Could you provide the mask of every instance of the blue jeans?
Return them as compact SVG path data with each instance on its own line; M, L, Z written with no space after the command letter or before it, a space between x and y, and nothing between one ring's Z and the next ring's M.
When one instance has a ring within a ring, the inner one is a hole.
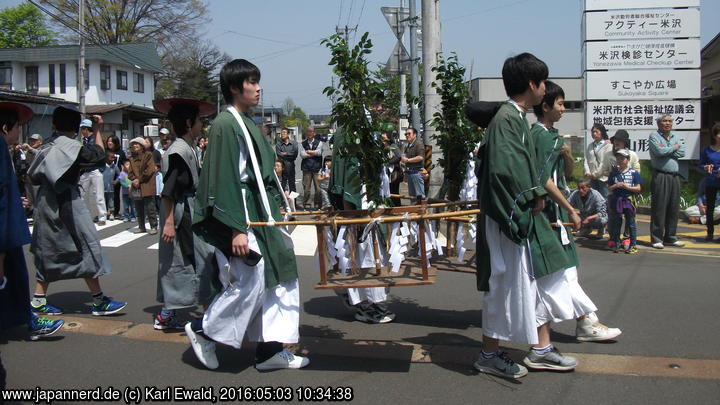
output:
M420 197L420 199L425 200L426 198L425 194L424 181L422 177L419 173L415 172L416 173L408 173L408 187L409 195L412 196Z
M613 213L609 217L609 226L610 240L615 242L619 247L620 239L620 231L622 226L623 216L625 219L625 229L628 231L630 239L630 246L636 246L637 242L637 230L635 213L628 209L625 209L623 213L621 214L616 211L616 198L610 198L609 201L608 213Z
M134 203L128 194L122 194L122 198L124 210L123 216L125 220L130 221L135 220L136 216L135 210Z

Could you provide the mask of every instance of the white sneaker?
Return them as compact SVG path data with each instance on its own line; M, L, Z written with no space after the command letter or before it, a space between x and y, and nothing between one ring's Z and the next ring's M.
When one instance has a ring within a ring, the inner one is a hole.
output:
M204 338L192 330L191 324L189 321L184 328L196 356L201 363L209 369L217 369L219 365L215 352L215 343Z
M586 317L577 321L576 334L577 340L583 342L597 342L610 340L615 338L623 332L618 328L610 328L597 321L594 322L590 317Z
M668 246L679 247L684 247L685 245L686 244L682 241L678 240L674 241L676 242L668 243Z
M261 363L255 365L255 368L260 371L265 371L279 369L297 369L305 367L310 363L308 358L292 354L286 350L282 350L269 359Z
M662 242L658 242L653 244L652 243L652 247L656 249L664 249L664 244Z

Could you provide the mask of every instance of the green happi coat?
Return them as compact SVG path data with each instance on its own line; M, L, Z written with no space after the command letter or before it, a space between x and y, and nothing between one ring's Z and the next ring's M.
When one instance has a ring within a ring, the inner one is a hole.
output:
M535 146L539 180L544 185L549 178L553 179L558 188L562 190L566 188L567 185L564 173L564 166L565 162L560 153L564 143L564 138L560 137L557 128L551 128L549 129L539 123L535 123L531 128L530 133ZM567 212L550 198L546 198L546 207L543 213L548 219L550 223L555 223L559 218L561 222L569 222L569 217ZM573 238L570 232L570 227L566 227L566 231L568 236L569 244L562 245L560 228L553 228L553 231L564 250L569 262L569 267L578 266L578 258Z
M243 133L239 124L230 112L222 110L213 122L208 139L208 145L204 159L194 206L193 230L201 239L220 249L229 257L233 230L248 233L247 221L267 221L251 160L247 156L245 173L241 174L239 170L239 153L247 150ZM282 282L298 279L296 261L293 249L287 248L279 228L275 227L253 227L252 231L256 238L265 262L265 288L271 288ZM275 152L273 148L254 123L247 115L241 114L244 122L250 134L260 167L260 172L269 198L279 193L274 173ZM270 204L271 214L275 220L280 221L281 217L278 204ZM246 174L247 180L240 180Z
M483 213L478 215L477 240L477 285L479 290L488 291L490 274L490 254L487 244L485 232L485 218L490 218L496 222L505 236L516 244L525 244L529 246L532 259L534 277L541 277L567 267L568 261L545 215L531 215L535 198L545 196L546 192L538 177L534 145L525 116L512 103L508 102L502 105L486 129L483 148L481 148L483 167L479 177L478 193L479 207Z
M362 205L362 183L359 171L359 163L357 158L347 156L340 151L346 146L345 136L343 132L340 128L333 136L332 170L328 189L330 193L336 196L335 200L341 205L340 201L347 201L359 209ZM334 207L337 209L343 209L343 205Z

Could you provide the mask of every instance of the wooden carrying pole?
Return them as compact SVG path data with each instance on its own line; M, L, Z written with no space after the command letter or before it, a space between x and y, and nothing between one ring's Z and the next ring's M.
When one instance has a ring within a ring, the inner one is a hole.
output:
M367 217L363 218L343 219L324 219L301 221L288 221L286 222L280 221L272 223L264 222L248 222L248 226L254 227L273 226L308 225L353 225L366 224L375 220L374 218ZM455 211L431 214L419 214L410 215L406 218L405 216L393 216L381 217L381 223L391 223L407 221L413 222L422 220L450 218L478 214L482 211L478 209Z

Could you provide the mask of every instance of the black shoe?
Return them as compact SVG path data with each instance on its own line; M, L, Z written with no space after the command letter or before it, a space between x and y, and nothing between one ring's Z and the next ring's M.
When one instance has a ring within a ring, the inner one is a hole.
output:
M709 242L713 241L713 237L714 238L712 234L708 234L705 238L706 243L707 242Z

